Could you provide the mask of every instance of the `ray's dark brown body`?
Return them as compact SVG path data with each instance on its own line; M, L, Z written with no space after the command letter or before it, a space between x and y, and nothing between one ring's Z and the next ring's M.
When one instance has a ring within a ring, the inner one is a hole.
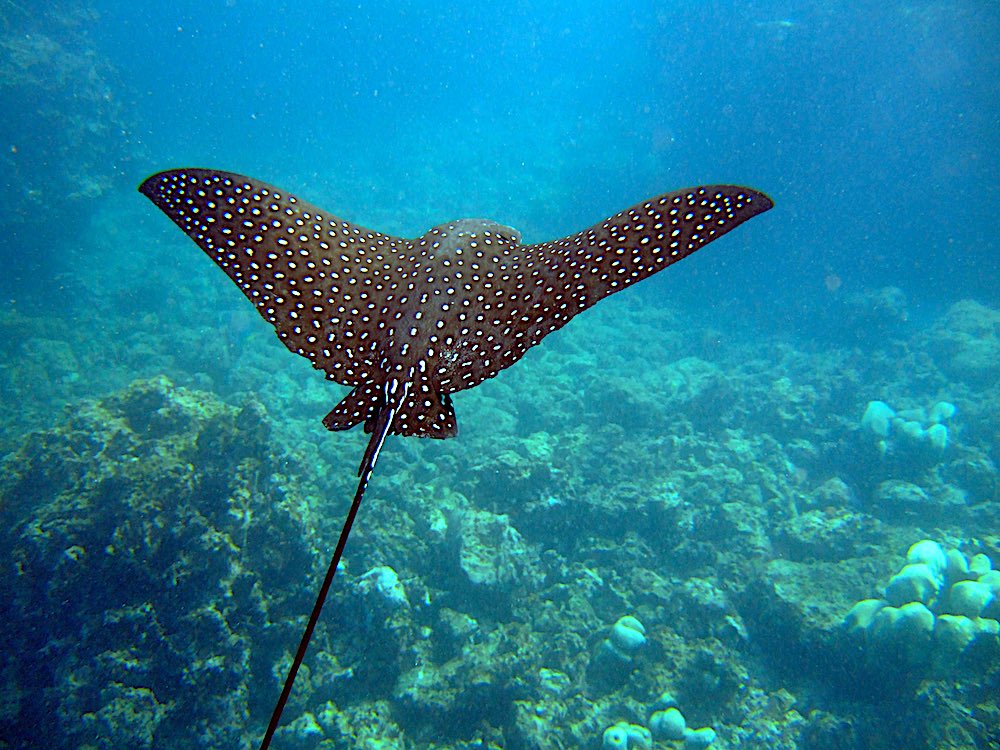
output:
M360 483L326 576L261 747L268 747L307 647L383 442L389 433L444 438L456 435L457 426L450 393L473 387L513 364L532 346L601 299L647 277L685 257L774 205L765 194L742 186L717 185L693 187L649 199L573 236L524 246L515 230L490 221L468 218L435 227L414 240L390 236L343 221L272 186L241 175L205 169L179 169L154 174L138 188L208 254L240 288L291 351L308 358L331 379L353 389L324 419L326 428L344 431L362 422L372 435L360 467Z

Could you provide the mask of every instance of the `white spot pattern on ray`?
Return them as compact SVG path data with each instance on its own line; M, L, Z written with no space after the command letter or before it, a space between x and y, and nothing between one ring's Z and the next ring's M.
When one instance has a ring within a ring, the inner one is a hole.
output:
M455 416L448 393L473 387L517 361L531 347L597 301L672 264L773 205L763 194L738 186L705 186L655 197L575 235L546 243L523 246L516 231L491 221L468 219L441 225L412 240L377 233L338 219L273 187L236 174L192 169L163 172L148 179L140 188L232 278L289 349L309 359L332 380L355 388L323 421L331 429L346 429L364 421L369 428L385 397L383 386L391 380L410 384L391 428L395 433L447 437L456 433Z

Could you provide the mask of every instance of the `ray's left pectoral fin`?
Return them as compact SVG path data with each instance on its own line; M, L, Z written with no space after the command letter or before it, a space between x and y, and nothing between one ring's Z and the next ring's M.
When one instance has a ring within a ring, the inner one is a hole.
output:
M750 219L772 208L774 203L767 195L751 188L734 185L704 185L660 195L636 205L579 234L555 241L527 247L527 252L538 260L535 273L545 285L556 293L554 298L572 308L572 314L560 316L559 324L608 295L626 288L688 256Z

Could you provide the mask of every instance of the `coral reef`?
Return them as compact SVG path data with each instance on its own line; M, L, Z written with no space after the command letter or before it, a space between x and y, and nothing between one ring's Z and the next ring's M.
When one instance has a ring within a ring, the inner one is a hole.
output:
M988 620L997 600L986 559L1000 559L995 435L985 424L999 394L953 381L914 354L839 351L814 354L782 342L686 345L681 337L656 334L672 320L640 306L603 317L596 310L589 330L556 340L533 361L461 397L462 439L442 443L396 440L386 451L277 739L288 748L511 749L644 746L646 729L653 747L758 746L815 750L874 747L988 747L996 738L998 667L984 641L942 674L942 658L914 661L920 647L878 648L874 631L845 627L844 615L886 583L886 602L855 612L855 619L898 610L890 629L922 643L929 625L960 644L974 616ZM331 440L315 428L330 394L295 371L272 373L266 349L240 358L246 392L230 394L231 405L160 378L139 382L95 403L76 400L63 425L14 439L0 490L10 591L3 634L22 657L0 672L5 736L26 738L14 748L69 737L104 747L188 742L211 748L251 742L265 719L311 600L315 577L343 511L326 498L348 498L359 438L350 434ZM92 365L85 348L48 336L44 357L59 363L48 390L84 388L70 376ZM224 375L190 351L149 361L189 384L221 387ZM908 443L899 420L949 430L944 450L919 438ZM657 340L657 364L630 372L637 351L618 344ZM903 567L898 552L926 537L941 541L943 558L925 543ZM884 403L882 426L858 419L876 399ZM282 409L282 421L267 417L258 401ZM33 325L21 315L9 327Z
M88 27L100 21L98 13L81 4L74 9L64 4L53 4L35 12L11 15L0 36L0 80L12 112L21 117L35 116L34 127L19 127L19 119L8 119L4 124L5 135L16 135L5 143L21 143L23 148L12 149L2 157L15 171L7 176L13 181L24 179L27 198L33 190L35 199L54 209L52 201L97 196L108 187L114 177L114 166L134 156L136 147L127 140L125 105L118 97L124 90L111 63L99 54L88 36ZM28 165L40 166L43 161L60 162L64 182L45 185L32 182ZM108 150L113 145L127 146L118 152ZM102 163L101 158L110 155L114 161ZM45 135L57 134L46 143ZM67 193L58 192L59 187L67 188Z
M317 563L296 507L297 486L281 473L280 460L269 452L267 418L254 401L238 409L176 387L164 378L140 382L97 403L79 405L64 426L29 435L20 450L6 458L0 490L4 589L13 593L4 599L0 630L9 652L22 655L3 674L16 707L5 710L2 723L9 747L84 746L148 748L189 741L207 747L246 744L248 720L267 703L275 681L267 654L281 638L293 638L294 629L283 621L309 605L306 573Z
M933 540L922 540L909 548L906 564L889 581L884 590L885 599L866 599L854 605L844 619L849 636L861 639L872 672L902 667L916 678L925 673L948 676L960 671L970 672L976 677L1000 670L1000 573L993 571L989 557L979 552L970 562L957 548L946 551Z
M17 13L14 2L0 8L0 88L6 116L0 120L0 181L5 199L4 226L11 247L42 248L39 252L10 253L3 285L4 294L16 294L8 281L20 277L26 281L18 288L22 306L50 299L49 295L24 294L26 285L43 288L66 299L75 279L65 258L78 250L80 227L87 225L98 198L125 188L125 167L145 153L130 116L130 93L111 63L101 54L91 37L91 27L99 22L99 15L84 3L50 3Z
M919 337L920 344L925 346L937 365L952 379L973 385L990 386L1000 381L1000 312L973 300L962 300L951 306L947 312Z

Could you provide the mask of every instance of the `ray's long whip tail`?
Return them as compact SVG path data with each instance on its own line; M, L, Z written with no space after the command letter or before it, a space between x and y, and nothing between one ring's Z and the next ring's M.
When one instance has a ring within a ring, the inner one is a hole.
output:
M377 416L375 425L359 470L360 477L356 492L343 526L335 549L306 626L260 745L260 750L267 750L276 731L320 616L345 548L349 536L382 446L388 433L397 409L397 403L381 408ZM403 387L404 396L407 389Z

